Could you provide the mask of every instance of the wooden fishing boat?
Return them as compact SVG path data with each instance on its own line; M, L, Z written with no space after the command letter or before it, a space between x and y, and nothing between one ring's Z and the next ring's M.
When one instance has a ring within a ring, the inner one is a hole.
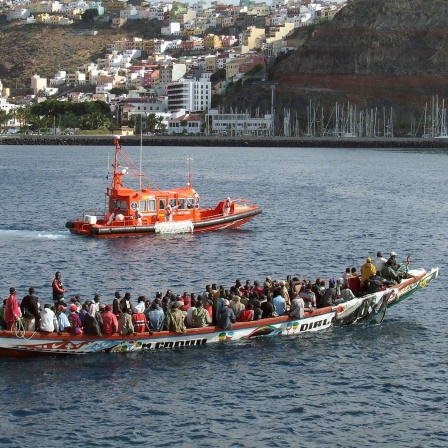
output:
M345 324L373 320L377 323L381 323L387 309L395 305L424 287L438 276L439 268L434 268L428 273L422 269L409 271L409 277L391 288L337 305L306 312L304 317L300 319L283 316L255 321L233 324L231 330L223 330L214 326L187 329L186 333L176 333L165 331L124 336L117 334L104 338L94 336L51 333L12 331L0 330L0 356L9 357L23 357L67 355L78 355L99 352L132 352L147 349L176 348L201 345L226 341L247 340L259 337L274 336L298 336L304 333L327 330L337 324Z
M114 139L115 147L115 153L111 186L105 191L108 199L108 208L107 212L85 211L81 217L67 222L66 227L74 234L91 236L99 238L130 236L138 236L159 233L193 233L234 228L241 226L263 211L249 200L228 197L219 202L214 208L200 208L200 197L193 187L192 180L191 163L186 187L175 188L168 190L161 190L148 178L142 173L131 159L123 152L119 137ZM138 188L132 188L124 185L129 181L128 174L133 176L138 182Z
M59 334L55 333L45 334L38 332L0 331L0 356L19 357L29 357L45 355L75 355L99 352L131 352L146 349L175 348L201 345L223 341L247 340L262 336L273 336L283 334L293 336L308 332L326 330L332 326L337 312L336 307L328 307L306 313L303 319L290 319L288 315L251 322L235 323L230 330L223 330L214 326L187 329L186 333L176 333L167 331L138 333L137 335L125 336L118 334L103 338L84 335L73 335L66 333Z

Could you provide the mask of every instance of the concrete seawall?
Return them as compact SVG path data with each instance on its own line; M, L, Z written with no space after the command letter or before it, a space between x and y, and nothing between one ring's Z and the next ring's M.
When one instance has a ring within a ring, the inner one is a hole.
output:
M274 137L270 138L254 137L207 137L143 136L142 140L143 146L191 146L214 147L321 147L350 148L441 148L448 148L448 138L431 139L415 138L316 138ZM113 136L51 136L20 135L16 136L4 136L0 138L0 145L25 145L36 146L45 145L78 146L108 146L113 145ZM140 136L132 136L130 137L121 137L123 146L140 146Z

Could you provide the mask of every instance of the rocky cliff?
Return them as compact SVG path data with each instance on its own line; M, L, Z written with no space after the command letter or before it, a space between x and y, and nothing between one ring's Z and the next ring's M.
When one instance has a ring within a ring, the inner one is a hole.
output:
M432 96L438 95L440 100L448 97L448 2L441 0L352 0L337 14L332 22L315 27L310 37L299 50L291 53L273 67L272 80L275 84L275 109L281 115L286 108L302 122L306 121L306 107L325 108L327 115L336 102L356 105L357 110L370 108L393 109L397 120L405 124L419 119L426 103L430 104ZM267 88L258 83L243 89L238 101L239 107L254 108L253 98L258 98L261 91L266 90L263 101L264 108L268 111L271 96Z

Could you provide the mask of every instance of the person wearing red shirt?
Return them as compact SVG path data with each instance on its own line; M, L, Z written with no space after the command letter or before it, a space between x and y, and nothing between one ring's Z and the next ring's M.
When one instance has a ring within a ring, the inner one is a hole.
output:
M110 305L106 305L105 310L102 314L103 322L102 328L102 332L103 336L109 336L114 334L118 332L118 322L117 318L115 314L111 312L112 308Z
M245 310L241 312L240 316L236 319L238 323L239 322L248 322L253 320L254 316L253 305L252 303L248 303Z
M16 321L21 317L21 314L16 296L16 290L12 287L10 290L10 296L7 298L5 308L5 320L7 323L7 330L12 330Z
M254 286L252 290L253 293L257 293L259 298L261 298L263 294L263 289L260 285L259 281L257 280L255 281L254 282Z

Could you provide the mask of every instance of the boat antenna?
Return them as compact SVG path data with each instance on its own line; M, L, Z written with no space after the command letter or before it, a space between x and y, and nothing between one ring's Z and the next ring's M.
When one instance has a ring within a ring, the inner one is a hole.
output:
M193 186L192 165L192 161L193 159L191 155L187 160L188 160L188 187L192 188Z
M142 187L142 113L140 116L140 151L139 170L139 188L141 191Z

